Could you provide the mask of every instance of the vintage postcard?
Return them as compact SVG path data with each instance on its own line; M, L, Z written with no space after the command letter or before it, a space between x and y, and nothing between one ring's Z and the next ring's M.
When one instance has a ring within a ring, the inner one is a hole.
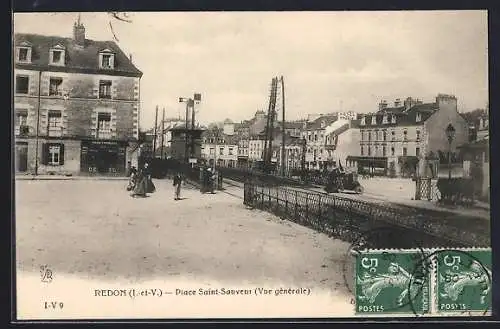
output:
M487 11L445 11L333 12L158 12L13 13L13 140L15 151L15 306L17 320L300 318L469 317L491 315L492 270L490 219L488 57Z

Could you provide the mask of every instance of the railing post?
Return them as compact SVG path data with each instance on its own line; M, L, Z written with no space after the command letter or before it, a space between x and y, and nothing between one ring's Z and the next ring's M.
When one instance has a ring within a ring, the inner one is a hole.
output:
M432 183L431 178L426 178L427 186L427 199L428 201L432 201Z
M321 221L321 201L322 195L320 194L318 198L318 220Z
M279 188L276 188L276 208L278 211L279 207Z
M296 189L295 194L295 202L294 200L295 204L294 206L295 208L294 210L295 214L295 219L298 219L298 192Z
M306 198L305 211L305 215L306 219L309 219L309 211L308 198L309 194L306 193Z
M285 214L288 215L288 190L283 191L286 193L284 193L285 197Z
M415 200L420 200L421 198L421 182L422 182L421 178L417 177L415 181L416 185L415 186Z

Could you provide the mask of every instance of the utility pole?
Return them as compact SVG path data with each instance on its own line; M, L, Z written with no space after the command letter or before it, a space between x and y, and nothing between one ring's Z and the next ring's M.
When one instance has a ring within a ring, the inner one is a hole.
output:
M194 146L195 140L194 136L195 124L195 105L194 107L195 101L190 99L192 115L191 124L191 147L190 153L192 158L194 158L195 154L195 144Z
M163 159L164 155L164 138L165 130L164 132L165 114L165 108L163 108L162 115L161 135L161 154L160 158Z
M273 151L272 148L274 137L274 123L276 116L276 105L277 89L278 79L276 76L274 79L273 77L272 100L272 105L270 115L271 115L270 126L269 144L267 161L267 165L270 166L272 158Z
M281 172L281 176L285 176L285 163L286 159L285 146L285 131L286 133L285 126L285 98L284 79L282 75L281 77L282 97L282 148L281 161L282 165Z
M41 97L41 83L42 71L39 71L38 88L38 106L37 110L36 131L36 138L35 159L35 176L39 175L38 174L39 159L38 161L39 154L39 135L40 117Z
M267 115L266 130L266 134L264 148L264 155L263 157L264 169L267 173L270 168L270 166L272 155L273 130L274 128L274 119L276 114L275 110L278 78L274 76L272 79L268 111Z
M189 155L188 151L189 143L188 138L189 122L189 107L190 99L188 99L186 100L185 119L185 150L184 154L185 160L186 165L189 161Z
M158 106L156 106L155 117L154 135L153 142L153 158L156 158L156 150L157 132L157 128L158 110Z

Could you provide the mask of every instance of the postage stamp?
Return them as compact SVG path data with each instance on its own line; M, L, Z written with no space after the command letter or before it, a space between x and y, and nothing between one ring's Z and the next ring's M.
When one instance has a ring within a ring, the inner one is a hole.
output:
M422 254L422 250L415 249L411 250L369 250L358 254L356 258L356 275L355 284L356 314L393 314L426 315L430 309L431 272L424 266L426 255Z
M438 252L435 256L436 260L436 308L438 313L449 313L466 312L483 314L491 311L492 264L491 249L468 249L466 250L446 250Z
M356 315L378 315L398 314L415 316L487 315L491 310L492 298L491 294L492 286L492 260L490 248L469 248L465 249L371 249L357 252L355 270L355 287Z

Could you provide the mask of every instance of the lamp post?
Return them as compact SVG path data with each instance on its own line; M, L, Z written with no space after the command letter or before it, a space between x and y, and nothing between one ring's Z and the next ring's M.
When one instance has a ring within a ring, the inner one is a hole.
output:
M214 156L213 170L215 173L217 158L217 150L218 146L219 132L219 128L217 127L214 128L215 145Z
M451 123L450 123L445 130L449 145L448 156L448 174L449 172L448 178L451 179L451 148L452 142L455 136L455 129Z

